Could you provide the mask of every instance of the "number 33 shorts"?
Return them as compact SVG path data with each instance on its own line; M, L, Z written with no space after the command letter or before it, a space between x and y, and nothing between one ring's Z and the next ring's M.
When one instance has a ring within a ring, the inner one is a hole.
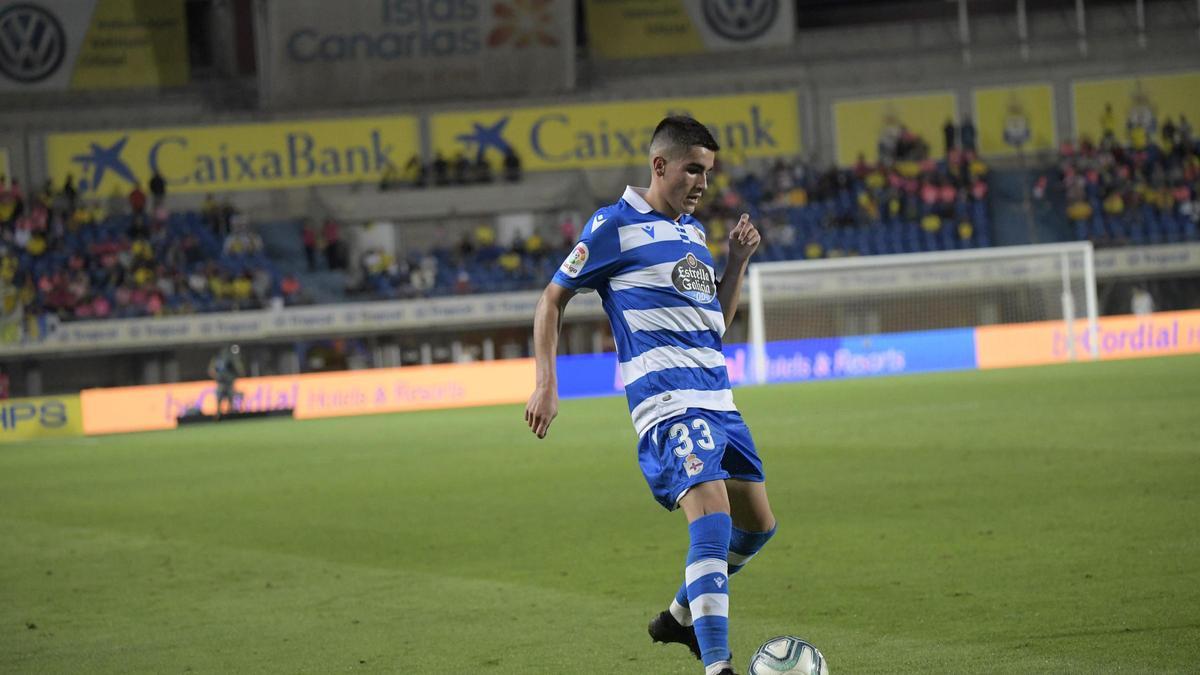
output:
M679 499L693 486L700 483L731 478L755 482L765 481L762 465L749 430L740 414L735 411L719 411L691 408L654 426L641 437L638 446L639 464L656 501L669 510L677 508Z

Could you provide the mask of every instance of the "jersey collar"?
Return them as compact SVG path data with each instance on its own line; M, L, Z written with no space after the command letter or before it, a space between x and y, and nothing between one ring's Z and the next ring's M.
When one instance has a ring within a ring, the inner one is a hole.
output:
M645 198L645 194L648 192L648 188L644 188L632 186L627 186L623 195L622 199L632 206L635 210L642 214L649 214L653 209L648 203Z
M648 192L648 188L632 186L627 186L621 199L626 202L638 212L644 215L654 212L668 221L672 221L672 219L663 214L654 211L653 207L646 201L645 196ZM677 221L682 223L687 214L681 214Z

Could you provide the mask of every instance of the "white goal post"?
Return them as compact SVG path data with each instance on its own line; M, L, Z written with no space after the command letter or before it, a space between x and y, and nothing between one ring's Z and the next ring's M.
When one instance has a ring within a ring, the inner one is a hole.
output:
M756 263L749 268L748 290L751 381L762 384L767 378L767 343L773 341L872 335L1057 320L1064 323L1068 358L1077 359L1076 319L1086 318L1087 344L1091 359L1099 358L1096 284L1093 249L1091 242L1064 243L860 257Z

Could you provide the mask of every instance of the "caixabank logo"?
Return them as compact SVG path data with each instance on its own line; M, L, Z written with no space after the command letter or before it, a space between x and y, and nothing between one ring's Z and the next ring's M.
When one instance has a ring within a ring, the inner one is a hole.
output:
M583 104L435 114L431 120L430 141L434 150L447 154L460 152L469 157L484 157L493 162L513 152L527 170L552 170L640 165L645 162L654 128L665 115L686 114L704 122L724 150L749 157L771 157L799 153L798 110L794 92L766 92L762 93L698 98L632 100L613 103Z
M0 8L0 72L6 77L19 83L30 84L42 81L55 74L63 62L67 49L67 40L65 31L56 16L42 7L31 3L15 3Z
M715 33L729 40L739 42L755 40L768 31L776 20L780 9L778 0L703 0L703 10L706 23Z
M47 154L52 176L60 182L68 175L74 176L81 194L105 194L114 188L127 189L135 183L147 181L155 173L162 175L173 191L184 192L291 187L372 180L391 166L399 166L417 151L417 123L413 116L303 121L221 126L52 134L47 140Z

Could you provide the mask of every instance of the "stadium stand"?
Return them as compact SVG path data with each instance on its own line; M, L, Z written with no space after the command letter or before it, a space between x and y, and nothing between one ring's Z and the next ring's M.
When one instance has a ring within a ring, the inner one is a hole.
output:
M215 203L203 211L147 210L145 195L135 188L126 204L117 194L106 203L79 201L68 184L58 191L48 183L28 200L17 186L0 193L0 289L9 313L14 305L23 306L26 316L53 315L62 321L127 318L262 308L274 302L294 304L302 299L295 275L282 274L265 252L262 239L232 207L219 208Z
M1071 224L1071 233L1076 240L1090 240L1099 246L1111 246L1174 243L1200 240L1200 146L1193 137L1187 118L1180 115L1178 126L1169 118L1163 123L1161 144L1152 140L1157 126L1153 116L1144 121L1131 120L1127 127L1128 143L1119 143L1109 120L1105 125L1105 135L1098 144L1085 137L1074 143L1064 143L1060 149L1057 166L1039 178L1035 188L1035 196L1046 200L1052 187L1062 190L1066 216Z

